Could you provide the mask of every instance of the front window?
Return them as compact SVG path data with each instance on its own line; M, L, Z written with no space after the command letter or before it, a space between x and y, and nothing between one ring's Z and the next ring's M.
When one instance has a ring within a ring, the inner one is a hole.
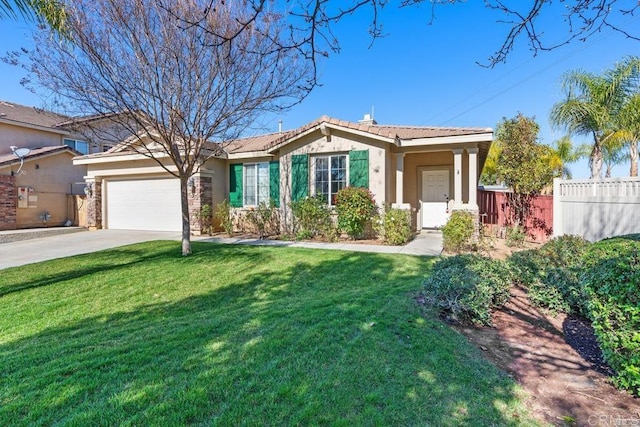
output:
M65 145L69 146L70 147L83 154L88 154L89 152L89 144L85 141L69 139L64 139L63 141Z
M347 186L347 155L335 155L331 156L315 157L315 172L314 187L316 196L320 196L332 207L335 203L335 197L338 191Z
M269 164L266 162L263 163L244 164L244 206L256 206L263 202L269 202Z

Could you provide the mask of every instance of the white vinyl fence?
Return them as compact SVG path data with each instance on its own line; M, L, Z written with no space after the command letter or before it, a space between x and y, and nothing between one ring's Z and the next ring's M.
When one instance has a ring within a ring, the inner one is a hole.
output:
M609 237L633 233L640 233L640 177L631 178L611 178L592 180L554 180L554 211L553 230L554 236L569 234L583 236L586 240L595 241Z

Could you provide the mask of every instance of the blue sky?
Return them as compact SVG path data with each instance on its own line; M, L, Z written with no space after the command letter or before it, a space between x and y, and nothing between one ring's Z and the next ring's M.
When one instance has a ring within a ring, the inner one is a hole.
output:
M320 86L298 106L283 114L265 118L263 125L268 131L276 131L281 118L285 129L298 127L324 114L355 122L373 110L375 118L381 124L493 127L504 117L512 117L519 112L536 118L541 127L540 140L549 144L563 135L549 127L548 115L552 105L563 98L560 86L561 76L566 70L579 69L602 72L627 55L640 55L640 42L630 41L611 31L603 31L585 42L576 42L550 52L541 52L534 58L522 39L505 63L492 68L482 68L475 62L484 62L501 44L509 27L496 23L497 14L485 8L481 2L469 2L464 4L436 8L436 20L430 26L431 10L427 6L398 9L391 4L385 8L380 17L386 36L372 43L367 31L370 15L364 10L342 21L335 29L342 48L340 54L333 54L320 64ZM2 88L0 99L27 105L46 106L46 97L29 92L20 85L20 79L27 76L22 70L2 63L0 69ZM29 23L2 20L0 31L0 53L30 46ZM548 17L538 21L550 40L559 39L565 27L559 20ZM588 178L587 160L569 166L576 178ZM622 25L629 29L637 27L640 19L622 18ZM628 176L628 165L623 165L614 169L614 176Z

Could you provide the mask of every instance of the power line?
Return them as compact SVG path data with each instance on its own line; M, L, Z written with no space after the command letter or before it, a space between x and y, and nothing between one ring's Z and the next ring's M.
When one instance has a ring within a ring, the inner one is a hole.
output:
M442 126L493 100L499 96L509 91L534 78L543 72L553 67L584 50L596 43L611 35L615 31L611 29L609 31L565 55L539 70L492 96L480 102L445 121L437 125ZM448 111L466 101L470 98L483 91L487 88L500 81L505 77L512 73L519 68L533 60L531 57L530 59L520 64L516 67L472 94L471 96L464 99L443 111ZM625 27L634 21L638 19L638 17L634 17L627 22L623 27ZM435 116L436 118L440 113Z

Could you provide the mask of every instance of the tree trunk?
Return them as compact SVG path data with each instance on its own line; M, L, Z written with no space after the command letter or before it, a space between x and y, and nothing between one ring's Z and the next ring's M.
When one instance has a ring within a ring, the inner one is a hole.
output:
M591 170L591 174L590 179L600 178L602 169L603 161L603 156L600 141L596 139L591 153L589 161L589 165Z
M181 206L182 216L182 255L185 256L190 255L192 252L191 248L190 233L190 220L188 200L188 177L180 177Z
M638 177L638 141L633 139L630 143L629 153L630 151L630 177Z

